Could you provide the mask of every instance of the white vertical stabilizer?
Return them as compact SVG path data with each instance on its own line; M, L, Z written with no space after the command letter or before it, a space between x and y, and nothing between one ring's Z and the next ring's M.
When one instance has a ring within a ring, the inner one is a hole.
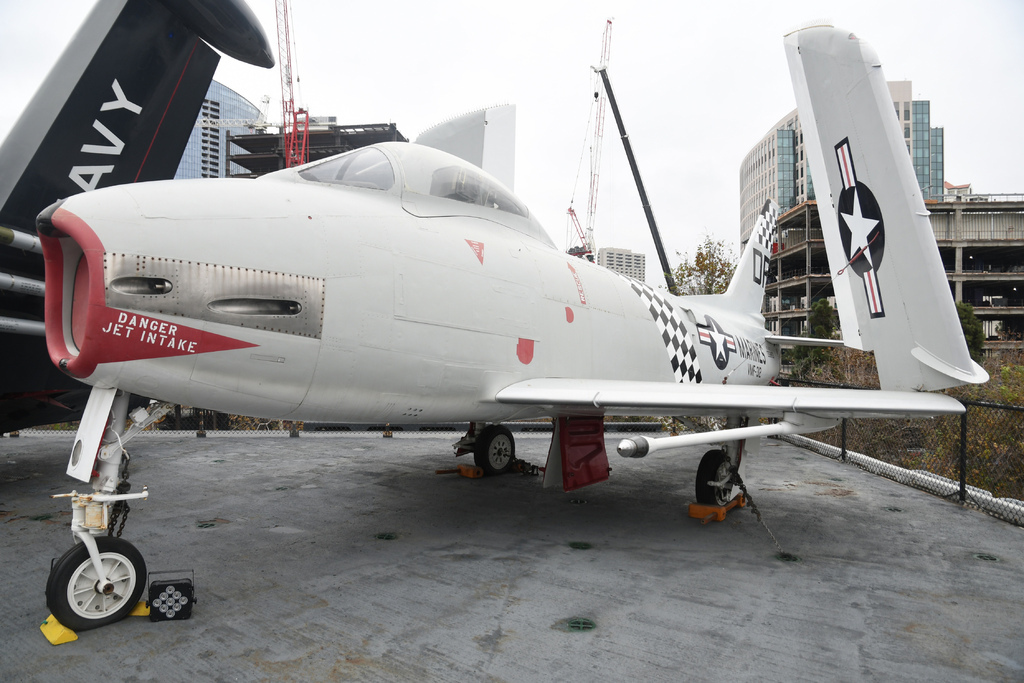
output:
M769 199L764 204L752 231L750 237L725 294L733 307L744 313L761 314L763 305L766 281L770 273L770 261L778 236L777 222L780 209L774 200Z
M936 389L988 380L988 374L970 359L920 189L876 52L847 30L818 26L788 34L785 43L812 176L846 346L874 351L882 389Z

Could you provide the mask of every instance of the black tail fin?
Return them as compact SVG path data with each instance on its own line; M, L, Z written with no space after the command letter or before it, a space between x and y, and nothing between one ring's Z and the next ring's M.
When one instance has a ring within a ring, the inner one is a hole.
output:
M31 231L37 214L58 198L104 186L172 177L220 57L164 6L150 0L139 1L98 2L25 110L0 149L0 224Z
M229 55L260 66L273 66L273 58L263 31L243 0L99 0L0 146L0 225L34 234L36 215L58 199L80 192L118 184L173 178L220 57L204 40ZM11 404L11 397L40 396L56 406L52 396L80 384L58 373L50 362L42 338L0 333L0 352L18 362L8 364L0 380L0 432L47 421L31 407ZM40 255L0 245L0 273L42 280L43 263ZM34 322L43 320L42 298L6 291L0 301L0 315Z

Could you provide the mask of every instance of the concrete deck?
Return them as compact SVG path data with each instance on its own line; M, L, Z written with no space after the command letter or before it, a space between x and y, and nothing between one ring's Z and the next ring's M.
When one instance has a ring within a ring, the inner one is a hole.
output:
M613 455L611 481L570 494L542 490L539 479L520 475L474 480L433 472L451 465L451 434L302 436L302 438L144 436L131 443L133 484L150 486L151 498L134 504L125 533L147 559L150 571L194 568L198 601L191 620L157 624L136 616L54 648L37 628L47 613L43 592L50 561L69 547L68 502L46 497L75 487L64 473L71 436L0 438L0 605L0 679L5 681L78 679L140 681L485 680L502 681L685 680L1024 680L1024 529L783 443L768 440L745 474L751 493L781 544L802 561L781 563L767 534L748 509L732 512L725 522L703 525L686 517L701 449L628 461ZM519 434L519 456L542 465L550 435ZM566 620L582 616L597 622L593 631L569 632ZM592 549L572 550L572 541L590 542ZM379 532L396 532L396 540L376 540Z

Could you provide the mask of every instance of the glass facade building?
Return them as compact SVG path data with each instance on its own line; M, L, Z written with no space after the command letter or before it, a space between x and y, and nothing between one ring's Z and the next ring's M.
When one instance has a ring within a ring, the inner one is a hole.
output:
M935 127L930 129L930 156L931 170L929 182L929 191L924 197L938 200L942 199L945 191L944 184L943 144L944 134L944 129L941 127Z
M912 159L919 186L923 189L930 187L931 162L930 157L930 103L926 101L913 101L912 106Z
M229 127L210 125L194 128L184 151L174 179L226 177L236 173L247 173L246 169L228 162L228 134L245 134L251 132L251 127L244 125ZM212 81L205 98L197 121L210 120L256 121L260 114L258 108L236 92L216 81ZM245 153L239 147L232 145L231 154Z
M776 200L783 212L796 205L797 188L796 179L797 168L796 159L796 130L778 130L776 136L777 143L776 150L777 168L773 170L777 177L777 185L778 189ZM756 207L754 211L759 211L764 201L760 201L761 206Z
M746 244L765 199L774 198L783 213L806 201L815 199L813 184L805 158L802 132L798 112L794 110L780 120L745 157L740 167L740 242ZM945 131L940 127L931 127L930 102L926 100L913 100L911 81L897 81L888 83L894 106L894 112L903 131L903 135L924 199L941 199L944 191L943 145Z

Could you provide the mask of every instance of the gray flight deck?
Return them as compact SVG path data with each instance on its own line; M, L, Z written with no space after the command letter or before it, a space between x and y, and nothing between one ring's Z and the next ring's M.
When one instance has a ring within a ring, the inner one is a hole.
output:
M1024 529L778 441L767 441L745 474L752 494L782 546L802 561L786 564L749 509L733 511L725 522L704 525L686 516L701 448L627 461L612 455L611 481L568 494L541 488L539 478L517 475L472 480L433 472L452 465L451 434L360 434L285 438L246 436L142 436L131 443L133 484L150 487L150 500L135 503L124 535L142 551L151 571L194 568L198 600L191 620L156 624L138 616L81 635L76 642L51 647L37 627L47 615L43 591L50 561L69 547L68 501L47 496L74 488L64 473L71 435L0 438L0 680L199 681L435 680L440 681L914 680L963 681L1024 680ZM518 455L541 465L550 435L518 434ZM595 630L570 632L566 621L575 617L591 619ZM591 549L572 549L569 542L589 542Z

